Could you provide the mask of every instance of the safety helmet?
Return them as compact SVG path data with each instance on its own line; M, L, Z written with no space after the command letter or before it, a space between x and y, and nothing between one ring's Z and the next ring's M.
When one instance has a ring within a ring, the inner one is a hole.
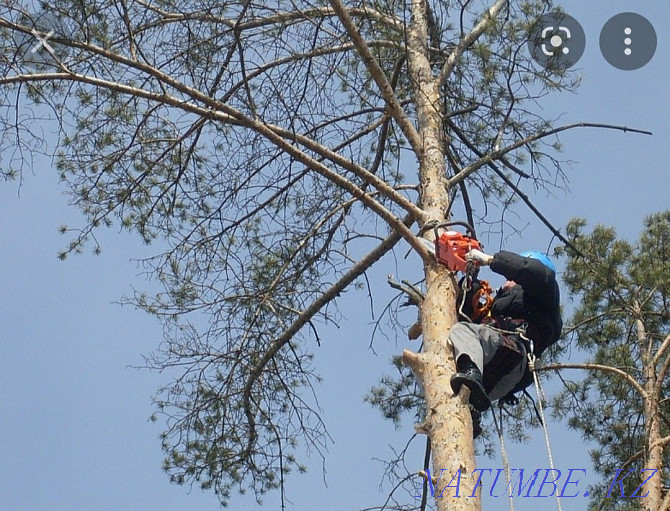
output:
M545 254L541 252L537 251L527 251L520 254L521 256L530 258L538 260L555 273L556 273L556 269L553 263L549 257Z

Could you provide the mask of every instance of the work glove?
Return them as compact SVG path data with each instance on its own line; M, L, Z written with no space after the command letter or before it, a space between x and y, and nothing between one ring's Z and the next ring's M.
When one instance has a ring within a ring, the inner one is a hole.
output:
M493 256L487 254L481 251L476 249L472 249L467 253L465 257L466 261L470 262L471 261L481 266L482 265L486 266L490 265L493 259Z

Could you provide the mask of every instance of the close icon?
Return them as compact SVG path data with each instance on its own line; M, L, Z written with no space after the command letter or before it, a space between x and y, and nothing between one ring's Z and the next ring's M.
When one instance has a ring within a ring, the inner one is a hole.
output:
M575 65L583 54L586 43L586 38L583 28L575 19L565 13L553 12L541 16L533 26L529 35L528 44L529 51L534 60L543 67L551 71L561 72Z
M35 13L22 12L15 22L30 29L30 33L21 31L14 31L10 43L13 42L15 58L16 63L42 71L57 68L60 62L64 61L68 55L69 47L55 41L70 38L71 32L60 14L53 11L42 11Z
M600 48L603 56L610 65L622 70L636 70L647 64L654 56L657 45L657 37L654 27L645 17L635 13L621 13L611 18L604 26L600 35Z
M52 53L55 51L48 43L48 39L54 35L54 29L50 30L43 38L40 33L34 29L31 29L31 32L39 42L31 49L31 53L34 53L41 49L42 47Z

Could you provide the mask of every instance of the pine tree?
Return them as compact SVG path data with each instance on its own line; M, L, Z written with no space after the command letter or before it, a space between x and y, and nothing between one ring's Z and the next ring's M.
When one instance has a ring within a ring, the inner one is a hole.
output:
M562 416L569 417L569 425L582 432L584 438L594 444L591 454L595 468L601 479L592 492L591 509L660 511L670 509L669 475L666 468L670 459L670 411L668 407L668 370L670 364L670 211L648 216L639 241L635 244L617 238L614 228L599 225L585 233L585 220L573 220L567 230L569 237L582 255L567 250L568 264L564 278L570 292L578 302L569 330L577 346L588 354L588 362L564 367L581 367L588 372L583 381L566 381L566 388L555 400L556 411Z
M85 226L62 229L73 236L61 258L95 244L95 230L112 224L136 233L148 243L158 239L169 248L144 264L165 290L152 297L139 293L133 303L164 321L166 340L148 365L182 372L157 397L158 412L165 417L165 467L174 481L214 490L224 504L233 488L259 495L283 485L290 470L303 471L300 445L320 449L329 439L310 390L319 379L311 360L321 324L337 318L337 304L384 255L411 247L422 259L426 293L422 305L423 351L403 356L424 386L426 415L422 430L432 438L434 468L469 473L476 468L468 403L452 397L448 379L454 371L453 355L443 339L455 319L455 279L418 240L419 233L431 238L430 224L447 220L458 199L472 221L503 221L486 215L494 203L505 209L515 195L536 211L520 182L550 188L564 179L554 152L555 134L571 126L557 127L531 109L547 92L576 85L567 72L540 68L525 50L531 25L552 6L552 1L394 2L359 3L294 1L52 0L35 12L13 0L2 0L0 7L0 169L7 178L19 175L39 152L51 155L74 204L87 216ZM436 507L453 510L479 508L478 499L448 499L447 491ZM470 494L474 481L467 477L460 492ZM55 147L43 134L51 128L57 136ZM484 203L478 216L471 204Z

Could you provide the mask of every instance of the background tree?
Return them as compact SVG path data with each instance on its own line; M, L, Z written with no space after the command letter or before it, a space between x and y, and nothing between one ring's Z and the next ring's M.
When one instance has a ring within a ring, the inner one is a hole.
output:
M328 441L313 392L317 376L310 358L322 324L339 321L337 305L344 291L364 282L365 271L404 241L423 258L426 294L422 304L423 352L403 356L423 385L427 412L422 429L432 439L434 468L467 473L476 467L467 402L452 398L448 382L455 364L443 337L454 320L454 280L417 240L416 232L446 218L458 196L470 220L488 224L505 220L489 213L492 205L506 206L515 195L531 204L519 187L524 180L536 186L561 186L563 176L552 154L556 128L532 110L536 101L553 89L574 85L564 77L536 67L525 51L530 25L553 4L545 1L358 3L215 1L100 1L56 0L44 5L20 5L13 0L2 0L0 168L6 177L17 177L36 153L50 154L75 203L88 221L80 230L62 228L73 236L63 258L91 243L96 250L95 230L115 224L138 233L148 244L158 238L168 249L143 264L165 289L153 297L139 293L133 303L164 320L166 341L148 364L154 368L176 368L180 373L155 401L167 424L163 439L165 467L174 481L212 488L224 503L233 488L257 494L282 486L287 472L301 469L299 444L321 451ZM454 509L478 507L477 499L441 499L436 506ZM461 492L470 494L474 481L464 479ZM55 147L47 134L52 126L56 134Z
M592 490L591 509L644 510L666 510L670 508L669 476L667 469L670 459L670 423L668 410L670 327L670 211L649 216L637 244L616 238L615 229L598 225L590 232L585 232L585 220L573 220L567 228L568 236L584 256L567 251L568 263L564 278L569 290L578 302L569 330L577 346L588 354L588 363L561 366L587 369L588 375L583 381L566 381L566 389L554 401L559 417L569 417L569 425L595 444L591 454L595 469L602 479ZM654 474L636 494L645 498L621 498L622 486L612 482L623 478L624 495L631 497L639 484Z

